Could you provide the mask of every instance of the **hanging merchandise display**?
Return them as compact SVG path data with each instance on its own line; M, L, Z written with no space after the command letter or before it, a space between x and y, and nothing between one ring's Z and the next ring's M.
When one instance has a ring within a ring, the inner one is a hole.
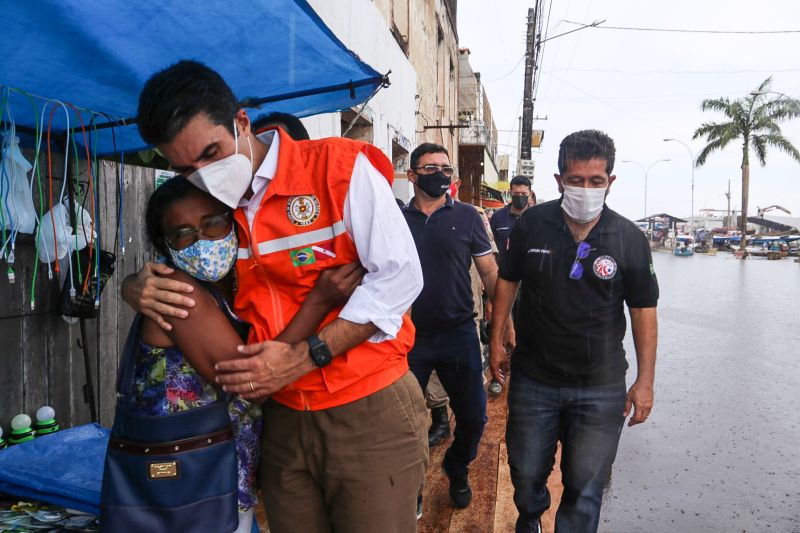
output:
M97 260L90 259L89 248L72 253L71 267L66 279L63 284L60 301L60 313L65 317L93 318L97 317L100 303L100 296L108 280L114 272L115 266L115 255L104 250L94 249L94 255ZM85 272L80 265L89 265L89 271Z
M89 242L93 241L95 236L91 231L92 221L90 214L79 205L75 204L75 216L78 223L76 228L72 228L67 207L60 202L43 215L40 221L37 243L39 258L42 263L50 263L64 259L71 252L85 248Z
M31 188L26 174L34 167L24 157L19 147L19 138L7 136L3 140L0 171L0 188L3 198L2 206L3 214L1 218L5 229L28 234L34 234L37 218L33 202Z

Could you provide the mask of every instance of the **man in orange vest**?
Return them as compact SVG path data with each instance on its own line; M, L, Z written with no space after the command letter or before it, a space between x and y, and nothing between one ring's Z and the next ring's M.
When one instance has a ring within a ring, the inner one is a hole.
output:
M391 193L392 164L374 145L338 138L296 142L279 128L254 136L247 113L240 108L230 88L216 72L196 62L182 61L150 77L140 96L138 126L143 139L159 148L174 169L235 210L238 241L236 314L251 325L250 345L239 348L244 358L217 364L218 381L225 389L249 399L264 400L261 477L262 494L271 532L406 532L416 530L416 503L427 465L426 412L422 391L408 368L407 354L414 342L414 328L406 312L422 288L422 274L414 242ZM347 303L328 314L317 334L295 345L272 341L291 320L322 271L359 260L368 272ZM162 315L183 316L192 303L183 284L156 276L169 270L149 263L140 273L127 279L122 294L133 307L163 323Z

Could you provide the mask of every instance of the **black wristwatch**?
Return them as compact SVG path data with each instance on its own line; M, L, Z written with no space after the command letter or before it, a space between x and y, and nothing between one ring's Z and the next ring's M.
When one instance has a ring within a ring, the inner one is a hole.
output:
M316 366L321 368L331 363L332 358L332 354L327 344L315 335L311 335L307 340L309 347L310 356L313 362Z

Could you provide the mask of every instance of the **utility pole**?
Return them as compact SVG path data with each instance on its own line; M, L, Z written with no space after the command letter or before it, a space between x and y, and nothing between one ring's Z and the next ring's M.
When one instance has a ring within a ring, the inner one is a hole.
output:
M730 224L736 226L734 225L736 224L731 224L732 223L731 218L731 204L730 206L731 199L730 180L728 180L728 192L726 193L727 201L727 218L726 229L729 223Z
M528 8L525 64L523 102L523 109L521 135L521 149L519 158L523 160L531 160L531 144L533 113L533 83L535 67L535 31L537 11L533 8Z

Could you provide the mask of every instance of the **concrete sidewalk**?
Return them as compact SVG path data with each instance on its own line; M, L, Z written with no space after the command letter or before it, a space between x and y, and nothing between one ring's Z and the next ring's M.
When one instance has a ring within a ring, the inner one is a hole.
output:
M453 509L448 493L448 481L440 466L444 453L452 441L452 437L443 444L432 448L424 493L423 517L419 524L419 533L513 533L517 512L513 502L513 488L511 483L505 444L505 435L507 412L507 388L497 397L489 396L487 406L488 422L479 449L477 457L470 467L470 482L473 492L473 501L467 509ZM548 533L552 533L555 513L561 496L560 471L559 467L560 445L554 469L548 482L552 500L551 509L542 516L543 530ZM451 427L454 422L451 418Z

